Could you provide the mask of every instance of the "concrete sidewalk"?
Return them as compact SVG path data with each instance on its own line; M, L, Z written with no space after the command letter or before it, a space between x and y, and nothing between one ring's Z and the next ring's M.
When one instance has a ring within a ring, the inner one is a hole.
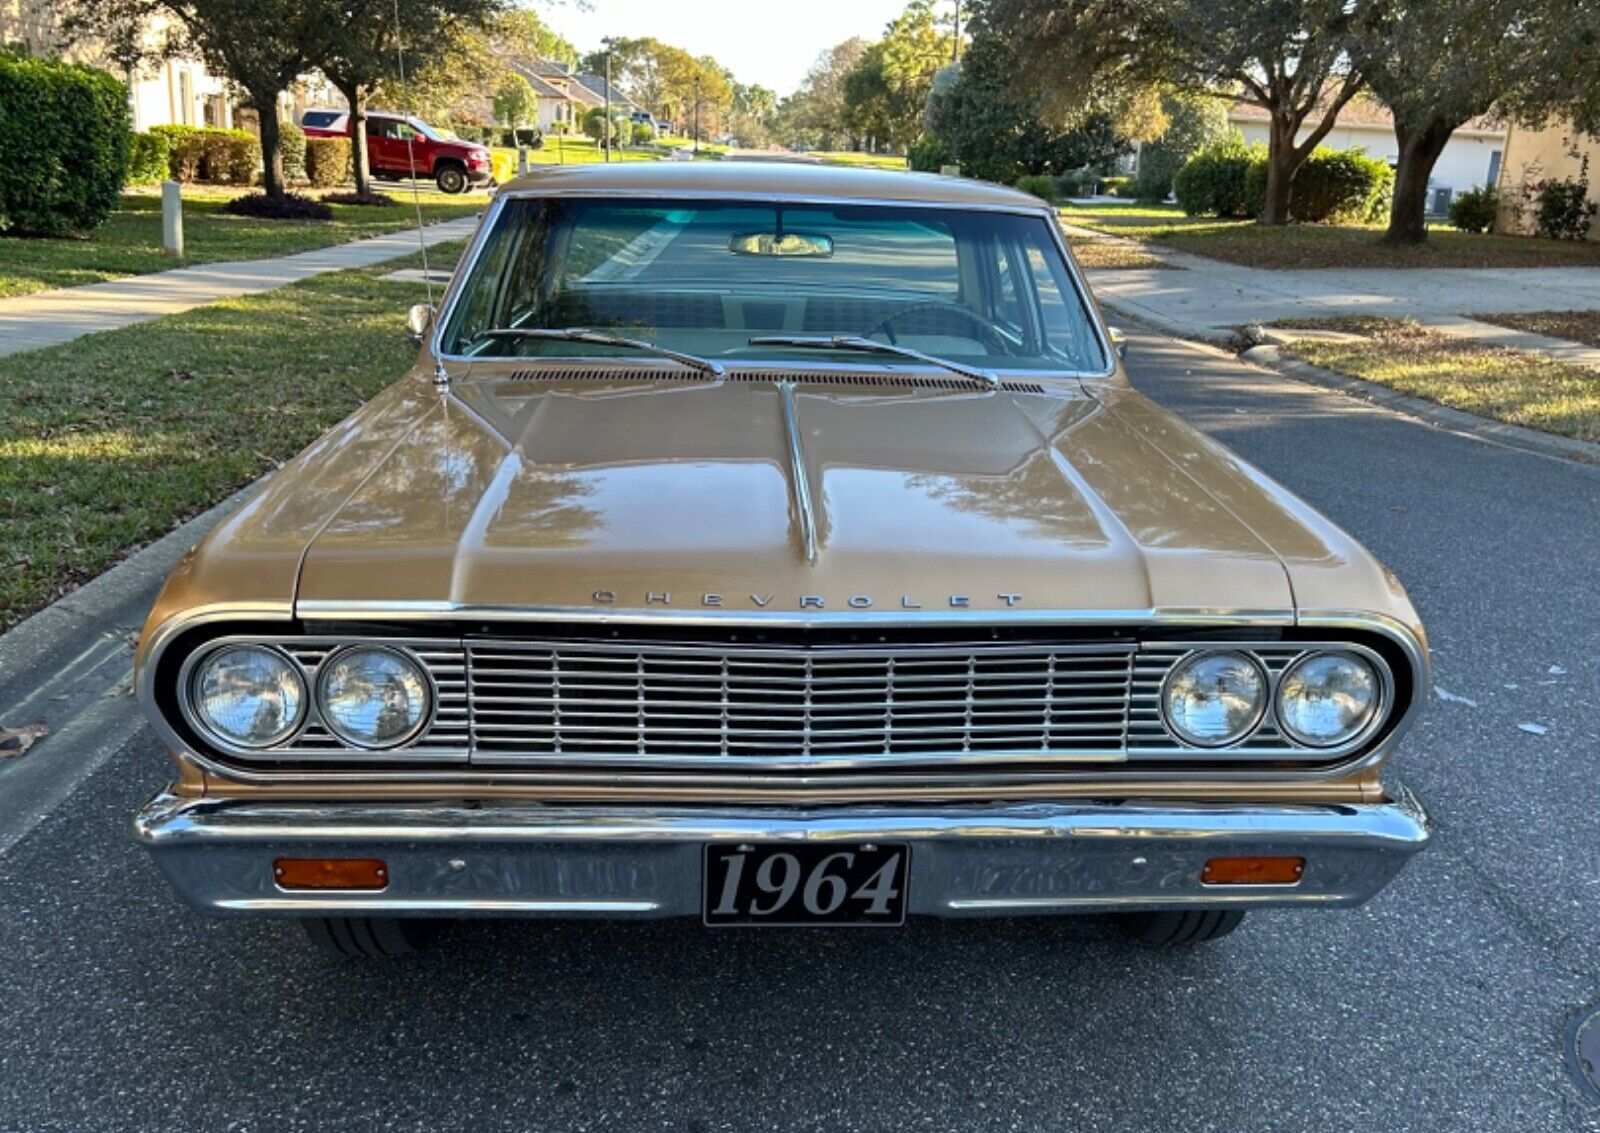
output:
M218 300L262 292L325 273L373 265L413 253L419 246L417 230L410 229L358 241L269 259L217 263L131 277L108 282L42 292L0 300L0 356L62 344L82 336L174 314ZM423 230L423 239L430 245L469 237L478 221L475 215L429 226Z
M1580 364L1600 366L1600 350L1563 340L1524 333L1471 319L1473 314L1600 309L1600 268L1266 270L1246 267L1139 243L1141 247L1182 271L1158 269L1096 269L1085 272L1097 296L1105 305L1178 334L1205 339L1219 338L1233 328L1294 318L1362 315L1416 319L1454 336L1537 352Z

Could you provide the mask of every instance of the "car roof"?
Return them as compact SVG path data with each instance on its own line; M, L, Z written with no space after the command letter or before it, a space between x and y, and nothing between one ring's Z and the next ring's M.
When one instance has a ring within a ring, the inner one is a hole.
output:
M552 194L621 193L649 196L737 195L908 202L1037 210L1047 207L1039 198L997 184L965 178L888 170L858 169L791 161L726 159L721 161L593 163L545 166L511 181L500 190L501 195L539 196Z

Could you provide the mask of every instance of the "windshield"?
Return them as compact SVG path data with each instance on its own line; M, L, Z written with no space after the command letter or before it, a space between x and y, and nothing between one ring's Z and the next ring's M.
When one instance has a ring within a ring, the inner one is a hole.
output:
M707 358L727 360L796 359L818 352L803 346L751 345L750 338L782 336L861 336L989 370L1036 369L1100 373L1108 366L1083 300L1043 217L951 208L707 201L662 202L550 198L507 200L443 333L444 353L485 357L629 356L627 348L493 333L514 329L594 328ZM872 363L904 364L880 355Z

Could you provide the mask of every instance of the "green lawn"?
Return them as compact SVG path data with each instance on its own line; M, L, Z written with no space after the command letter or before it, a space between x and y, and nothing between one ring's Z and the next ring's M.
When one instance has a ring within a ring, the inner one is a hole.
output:
M192 264L263 258L328 246L411 227L416 223L415 206L408 190L388 188L397 204L386 207L334 205L334 219L327 222L274 221L231 216L218 211L238 191L190 186L184 189L186 259L177 261L162 252L160 193L152 190L130 190L108 222L84 239L0 238L0 298L54 288L73 286ZM472 214L483 209L487 198L478 192L454 198L426 191L420 197L424 220L430 223Z
M818 151L807 154L820 160L825 164L847 166L876 168L903 171L908 168L905 156L847 151Z
M1550 359L1542 355L1461 341L1411 321L1364 317L1305 320L1285 320L1276 326L1340 331L1360 337L1342 341L1302 340L1280 349L1287 354L1313 364L1484 417L1600 443L1600 372Z
M421 296L421 287L377 278L402 266L421 266L419 255L366 269L325 275L256 296L223 302L52 348L0 359L0 498L0 630L8 627L283 461L404 372L417 353L402 329L406 307ZM431 250L432 265L452 264L462 249L458 242Z
M604 152L593 139L586 136L570 136L548 135L539 149L529 149L528 154L529 165L580 164L605 162ZM612 161L653 161L661 159L659 153L649 150L619 146L613 150ZM496 147L495 152L505 154L515 163L517 151L513 148Z
M1426 245L1398 248L1381 244L1382 227L1319 225L1296 225L1271 229L1249 221L1185 216L1177 207L1110 204L1062 207L1059 211L1063 222L1247 266L1270 269L1323 268L1485 268L1600 265L1600 243L1566 242L1534 237L1469 234L1444 226L1432 226Z

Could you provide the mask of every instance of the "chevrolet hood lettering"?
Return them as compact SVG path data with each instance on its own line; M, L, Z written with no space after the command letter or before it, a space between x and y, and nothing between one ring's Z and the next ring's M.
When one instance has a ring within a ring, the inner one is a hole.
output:
M785 394L772 384L638 379L631 382L506 380L475 366L472 374L399 428L400 409L378 403L363 411L386 423L386 446L375 445L371 427L347 430L366 445L344 484L329 481L324 459L315 530L309 522L294 597L308 609L374 604L627 611L904 616L1010 611L1179 609L1293 611L1297 592L1318 593L1319 579L1337 574L1348 592L1352 560L1368 564L1360 589L1381 572L1345 535L1220 449L1130 391L1116 386L1043 395L798 384ZM273 498L307 499L299 463L287 466L259 511L270 514ZM795 478L805 477L820 553L809 562ZM805 453L793 460L791 418Z

